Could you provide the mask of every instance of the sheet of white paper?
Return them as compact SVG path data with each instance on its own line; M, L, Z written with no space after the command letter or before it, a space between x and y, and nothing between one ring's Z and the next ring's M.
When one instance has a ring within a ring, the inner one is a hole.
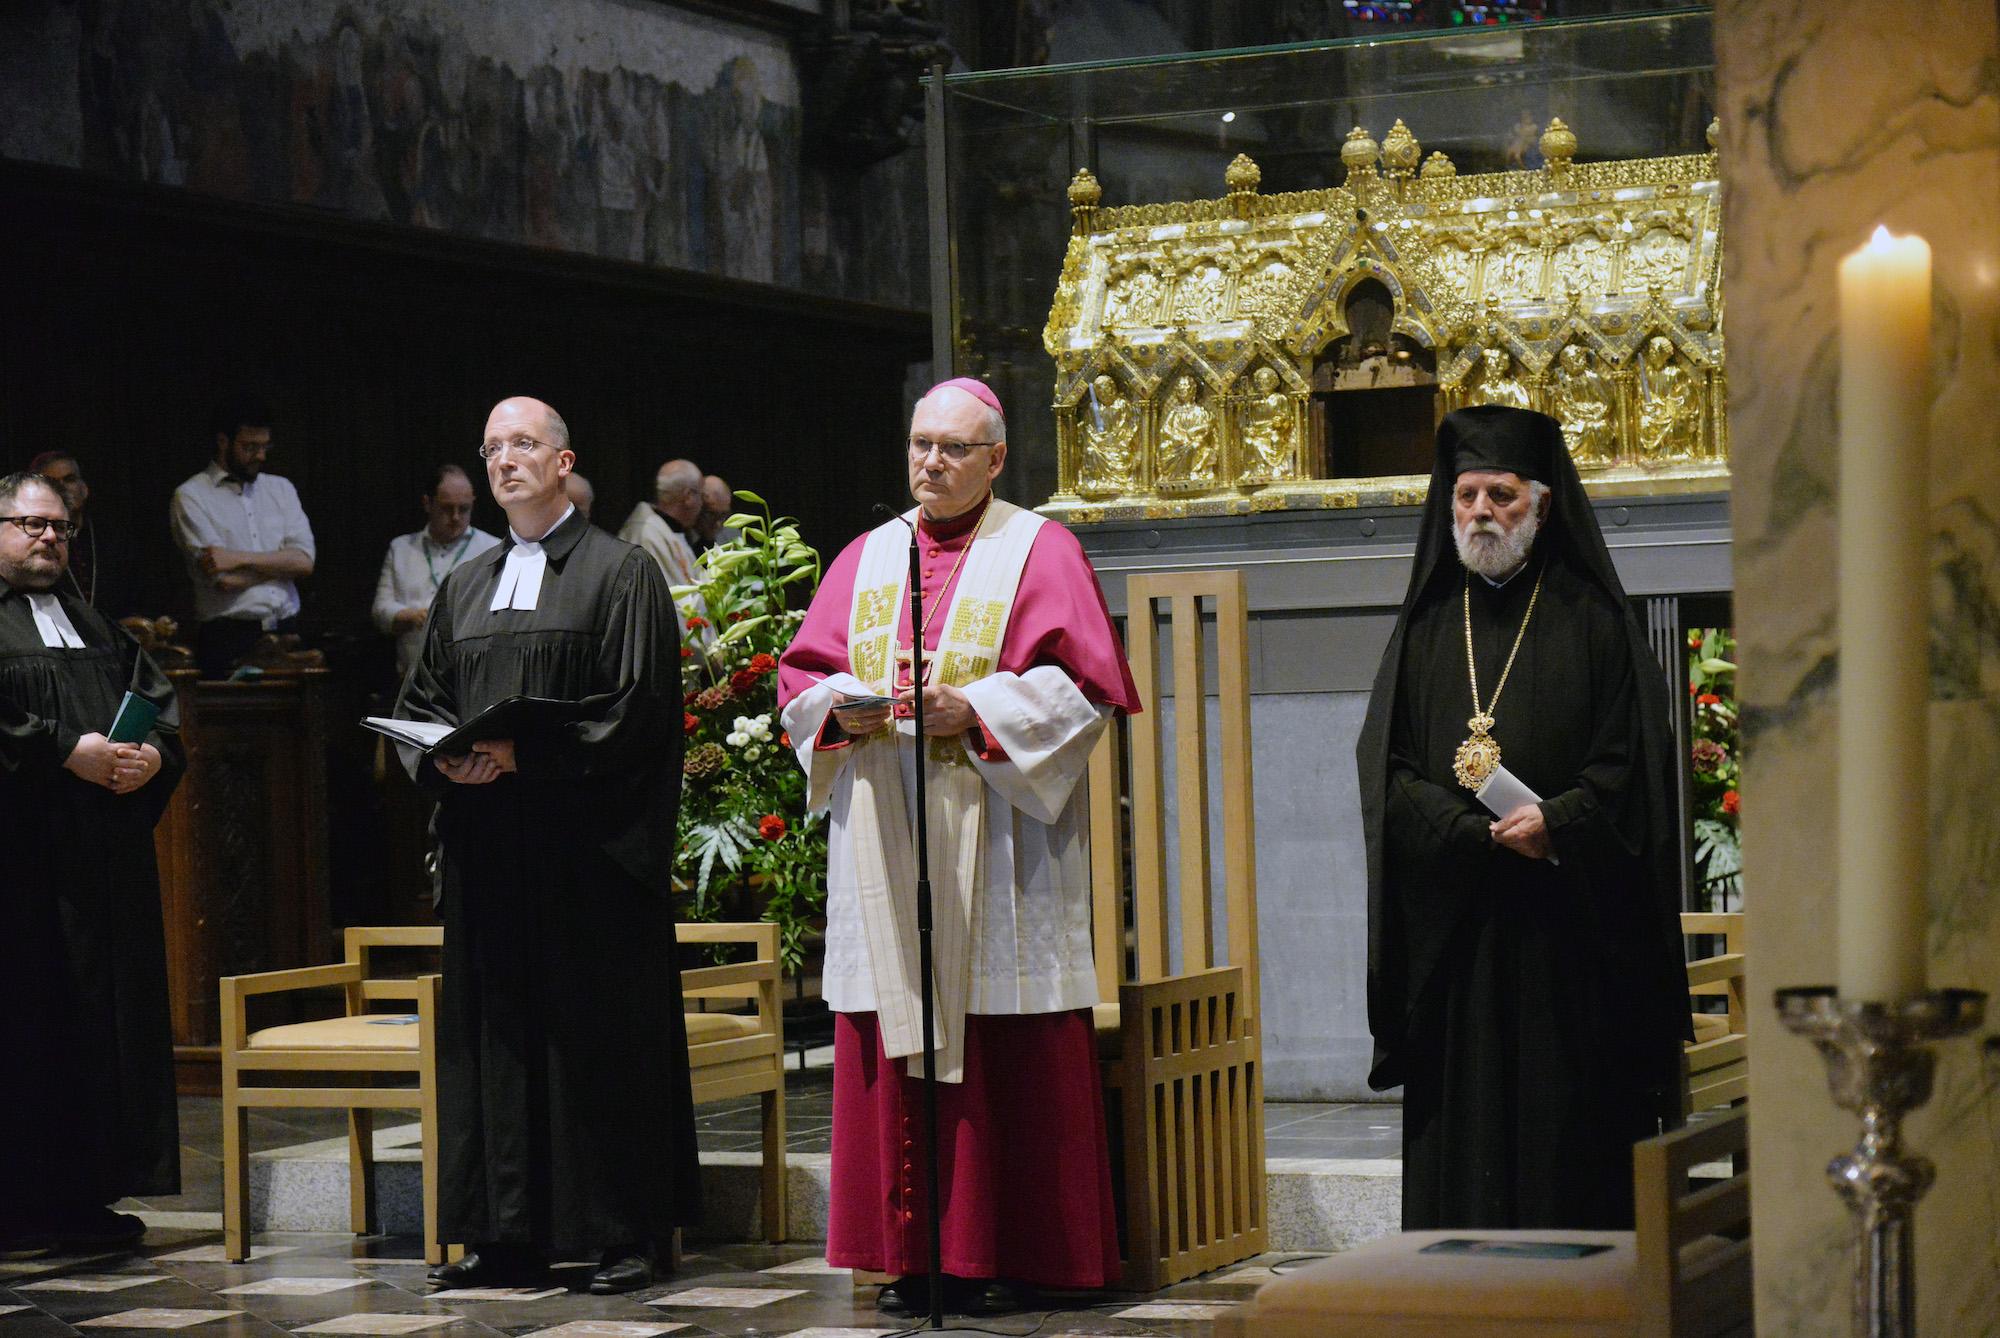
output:
M440 722L420 721L371 716L364 719L366 724L389 736L417 747L427 749L451 733L453 727Z
M1538 803L1541 797L1501 765L1487 779L1474 794L1496 817L1504 817L1523 806ZM1553 864L1559 864L1559 860L1551 853L1548 861Z

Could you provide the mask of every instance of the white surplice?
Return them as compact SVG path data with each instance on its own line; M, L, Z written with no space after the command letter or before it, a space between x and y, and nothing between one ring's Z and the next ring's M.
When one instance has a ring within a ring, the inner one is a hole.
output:
M1019 674L998 671L959 686L1006 755L999 761L982 760L962 739L946 741L963 759L927 762L932 795L941 793L946 772L969 763L984 788L984 822L973 857L980 865L967 961L964 1012L985 1015L1033 1014L1089 1007L1099 1001L1093 961L1086 789L1079 783L1110 710L1093 705L1061 667L1042 664ZM861 749L898 748L907 826L913 820L916 758L912 721L898 721L899 745L880 734L834 750L814 747L836 700L882 690L846 672L825 677L790 702L782 717L808 777L808 808L830 811L829 888L823 991L830 1008L844 1012L881 1012L884 1000L871 957L861 898L857 841L877 839L853 819L857 784L868 784L855 760ZM953 854L934 839L931 854L934 885Z

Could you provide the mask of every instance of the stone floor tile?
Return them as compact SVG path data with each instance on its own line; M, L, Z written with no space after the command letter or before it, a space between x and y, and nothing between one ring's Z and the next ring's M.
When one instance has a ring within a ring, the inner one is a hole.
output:
M316 1296L370 1285L371 1279L354 1277L319 1277L281 1276L265 1278L251 1283L219 1289L219 1295L240 1295L298 1297Z
M1176 1320L1209 1321L1233 1307L1232 1302L1184 1302L1162 1301L1142 1303L1114 1313L1113 1318L1124 1320Z
M25 1305L12 1304L8 1305L0 1305L0 1317L16 1313L33 1311L33 1307Z
M156 1262L220 1263L230 1263L225 1245L215 1244L191 1248L169 1253L150 1256ZM255 1262L263 1259L298 1251L302 1247L295 1245L251 1244L248 1262Z
M669 1321L649 1322L594 1320L576 1320L533 1332L523 1338L656 1338L660 1335L690 1328L689 1324Z
M736 1309L757 1307L811 1294L807 1290L751 1287L696 1287L654 1298L645 1303L651 1306L673 1308L687 1307Z
M140 1286L170 1281L169 1275L161 1273L129 1274L98 1273L84 1273L44 1279L15 1285L14 1291L38 1291L94 1293L119 1291Z
M852 1269L831 1265L821 1256L813 1256L757 1270L766 1274L852 1277Z
M347 1335L404 1335L460 1322L454 1315L400 1314L372 1312L357 1312L295 1328L293 1333L317 1333Z
M73 1322L79 1327L96 1327L138 1329L180 1329L228 1318L244 1312L230 1310L166 1308L140 1308Z
M520 1302L540 1300L569 1294L567 1287L554 1287L542 1289L527 1287L469 1287L439 1290L428 1293L426 1299L441 1302Z

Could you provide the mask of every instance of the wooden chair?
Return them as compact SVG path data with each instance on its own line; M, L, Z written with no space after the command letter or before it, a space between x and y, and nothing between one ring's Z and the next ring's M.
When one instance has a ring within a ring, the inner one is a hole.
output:
M372 952L385 948L442 948L442 929L434 927L348 928L343 963L220 979L225 1251L231 1262L248 1259L248 1116L251 1109L347 1107L349 1118L350 1216L356 1234L370 1231L373 1220L373 1111L385 1108L417 1109L421 1126L422 1184L426 1260L444 1262L444 1249L437 1236L437 1137L436 1033L441 977L434 973L408 978L371 977ZM248 1002L254 997L339 988L346 999L343 1016L252 1030ZM373 1011L380 1001L396 1001L416 1011L393 1013ZM331 1074L343 1080L336 1085L319 1085ZM415 1086L377 1085L413 1079Z
M370 952L381 947L442 947L441 927L349 928L343 964L225 978L222 982L225 1248L233 1262L248 1258L248 1111L256 1107L349 1108L350 1218L357 1235L373 1224L373 1110L410 1107L420 1112L425 1259L439 1264L448 1253L437 1232L436 1024L442 977L432 973L412 980L369 978ZM684 1000L754 1000L755 1013L686 1012L693 1099L697 1104L758 1093L763 1101L763 1195L765 1235L774 1243L786 1239L785 1123L778 927L760 924L686 924L676 927L680 943L749 943L757 954L751 961L682 971ZM250 997L340 987L347 995L344 1016L252 1031L247 1020ZM273 1074L308 1082L330 1072L347 1076L346 1086L272 1085ZM413 1001L415 1014L372 1014L369 1004L380 999ZM387 1075L404 1082L414 1073L417 1086L374 1086Z
M1727 1013L1693 1012L1694 1040L1685 1046L1683 1054L1687 1114L1731 1104L1747 1098L1748 1047L1743 914L1739 913L1683 913L1680 919L1684 935L1714 935L1723 938L1722 953L1688 961L1689 994L1697 998L1726 997Z
M1741 1107L1634 1147L1635 1228L1632 1232L1462 1230L1414 1232L1379 1240L1299 1269L1261 1288L1252 1300L1216 1321L1218 1338L1419 1338L1748 1338L1752 1331L1752 1284L1749 1233L1750 1195L1747 1169L1695 1188L1689 1174L1696 1165L1740 1158L1747 1148L1748 1110ZM1564 1259L1508 1257L1493 1248L1557 1242L1609 1247L1588 1257ZM1487 1247L1478 1253L1424 1254L1424 1248L1445 1240L1472 1241Z
M1133 576L1127 582L1127 645L1144 712L1129 719L1133 970L1128 974L1124 905L1127 865L1121 810L1121 751L1116 731L1108 730L1091 759L1089 780L1095 963L1103 1004L1095 1011L1110 1121L1122 1134L1125 1286L1149 1291L1262 1252L1267 1240L1248 669L1247 596L1241 572ZM1215 962L1202 600L1214 600L1221 748L1220 769L1227 961ZM1167 601L1175 721L1174 768L1180 939L1179 970L1169 963L1167 850L1155 600Z
M685 1014L695 1104L758 1095L762 1105L762 1219L766 1239L773 1244L787 1239L786 1132L783 1029L778 925L762 922L730 924L682 923L677 930L681 944L745 943L754 946L755 958L746 962L682 969L683 998L692 1003L718 1000L755 1002L755 1013L690 1011Z

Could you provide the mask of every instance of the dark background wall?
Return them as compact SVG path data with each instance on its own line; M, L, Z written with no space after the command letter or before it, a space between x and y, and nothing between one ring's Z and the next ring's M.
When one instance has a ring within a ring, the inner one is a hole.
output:
M257 388L275 404L274 450L267 467L297 484L319 540L319 569L304 591L310 622L326 632L362 629L386 541L421 524L415 501L434 464L455 459L481 480L475 451L489 406L507 394L533 394L552 402L570 422L582 470L598 489L597 521L615 530L665 459L684 454L803 520L811 542L834 547L866 523L867 503L902 495L901 438L907 365L928 352L921 315L694 276L236 206L17 166L0 167L0 245L6 255L10 355L0 362L0 457L12 468L47 446L67 446L82 458L119 612L186 612L189 585L166 528L168 495L212 453L205 420L216 398L237 387ZM497 532L504 522L481 482L477 525Z

